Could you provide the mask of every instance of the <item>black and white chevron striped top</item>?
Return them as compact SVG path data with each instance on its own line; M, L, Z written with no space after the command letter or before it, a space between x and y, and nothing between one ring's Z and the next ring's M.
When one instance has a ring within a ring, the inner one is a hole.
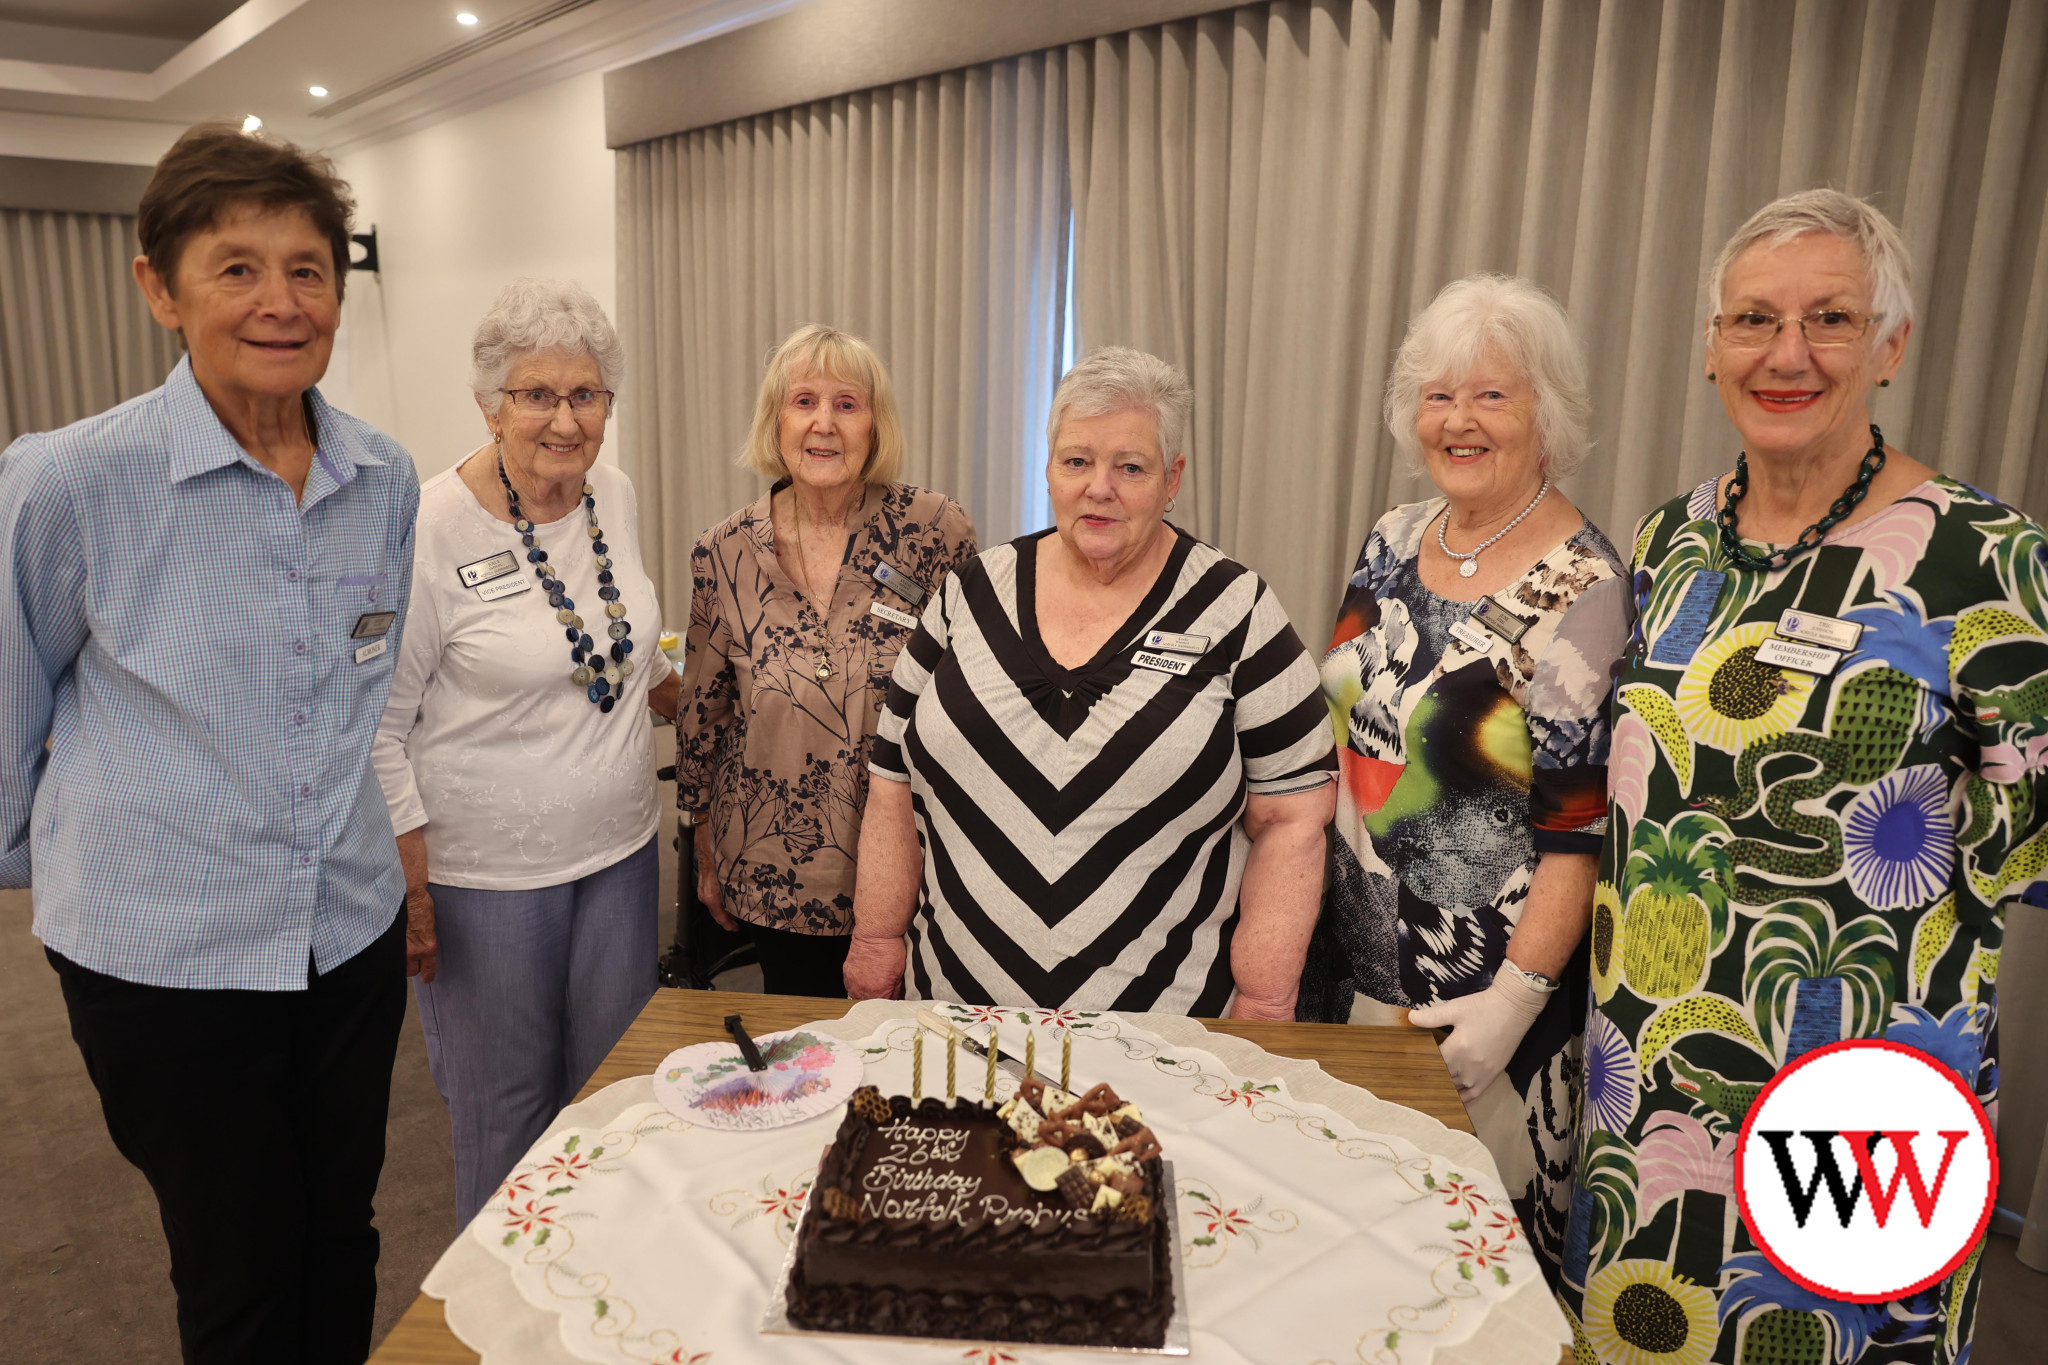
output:
M1270 589L1254 573L1183 532L1150 593L1094 659L1070 671L1054 661L1040 638L1035 603L1037 533L986 552L954 573L899 657L870 756L874 774L910 782L925 855L923 889L912 925L907 994L973 1003L1221 1014L1233 990L1228 951L1249 842L1240 821L1247 795L1309 791L1334 777L1333 737L1315 666ZM1185 637L1146 647L1153 632Z

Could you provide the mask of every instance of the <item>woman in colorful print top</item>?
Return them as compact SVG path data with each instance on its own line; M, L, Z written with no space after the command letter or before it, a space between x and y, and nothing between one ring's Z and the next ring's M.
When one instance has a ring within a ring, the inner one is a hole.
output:
M1649 514L1633 541L1634 593L1642 619L1619 684L1610 766L1611 815L1595 911L1579 1184L1566 1241L1563 1302L1574 1317L1581 1361L1799 1365L1958 1361L1969 1348L1978 1259L1902 1302L1861 1306L1801 1289L1760 1254L1736 1211L1732 1156L1747 1107L1781 1068L1814 1048L1846 1038L1882 1037L1923 1051L1954 1070L1988 1107L1996 1100L1995 990L2004 905L2033 889L2047 843L2033 781L2048 743L2048 578L2043 531L2021 514L1877 441L1870 400L1898 369L1912 321L1904 244L1895 228L1866 203L1821 189L1771 203L1734 235L1715 266L1707 369L1743 442L1738 469ZM1868 495L1843 517L1830 504L1861 481Z
M1387 387L1387 424L1446 496L1390 511L1365 542L1321 676L1339 739L1342 778L1333 876L1304 977L1298 1017L1334 1022L1403 1022L1451 1030L1442 1050L1478 1133L1494 1155L1532 1244L1554 1278L1571 1194L1574 1136L1571 1096L1585 1005L1585 935L1605 814L1606 709L1613 668L1629 635L1627 579L1613 547L1547 479L1568 472L1586 451L1584 370L1561 308L1527 282L1485 275L1451 285L1412 324Z

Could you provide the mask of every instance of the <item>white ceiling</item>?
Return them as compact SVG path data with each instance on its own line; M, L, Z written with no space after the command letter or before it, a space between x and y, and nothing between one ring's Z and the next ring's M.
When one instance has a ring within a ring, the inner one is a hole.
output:
M0 0L0 154L147 163L185 126L204 118L259 116L273 133L341 153L579 72L621 65L747 24L809 0L242 0ZM472 28L454 22L462 9L480 17ZM307 93L316 84L330 91L325 100Z

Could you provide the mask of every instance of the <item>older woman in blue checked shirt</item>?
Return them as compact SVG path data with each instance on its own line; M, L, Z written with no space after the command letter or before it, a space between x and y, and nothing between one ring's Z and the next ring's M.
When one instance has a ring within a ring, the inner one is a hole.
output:
M35 885L35 928L60 979L72 1029L117 1148L146 1175L161 1204L185 1361L361 1361L370 1347L378 1241L371 1219L404 994L403 878L369 754L405 618L418 492L412 461L393 440L328 405L318 391L339 321L352 203L327 161L220 125L197 126L166 153L140 203L135 276L157 321L182 333L187 353L161 388L69 428L18 438L0 460L0 888ZM233 1174L222 1176L223 1134L232 1135Z

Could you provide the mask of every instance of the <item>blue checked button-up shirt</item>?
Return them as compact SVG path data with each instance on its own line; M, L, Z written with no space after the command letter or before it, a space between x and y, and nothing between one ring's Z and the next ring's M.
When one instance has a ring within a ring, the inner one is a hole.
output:
M0 458L0 888L34 884L35 932L48 947L87 968L136 983L184 988L296 989L364 949L393 923L405 891L386 805L368 759L397 658L411 576L418 486L410 456L390 438L308 394L318 450L302 499L239 448L203 396L186 359L160 389L57 432L19 437ZM351 638L361 617L396 612L386 636Z

